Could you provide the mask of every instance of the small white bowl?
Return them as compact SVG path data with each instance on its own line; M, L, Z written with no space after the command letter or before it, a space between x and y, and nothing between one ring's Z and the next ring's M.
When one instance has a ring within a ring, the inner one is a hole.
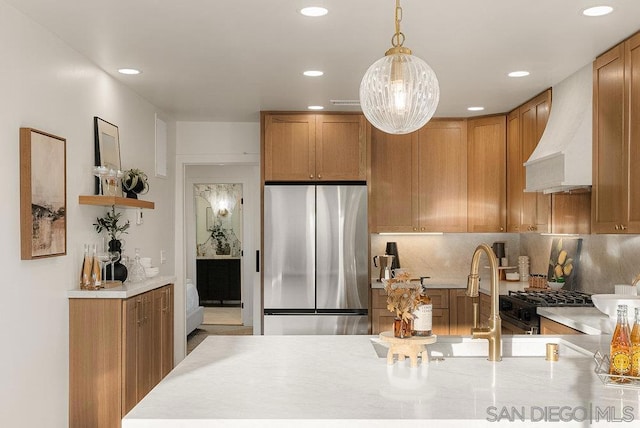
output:
M557 291L561 289L565 284L566 283L556 282L548 282L549 287L554 291Z
M144 267L145 273L148 279L156 276L159 274L159 268L157 267Z

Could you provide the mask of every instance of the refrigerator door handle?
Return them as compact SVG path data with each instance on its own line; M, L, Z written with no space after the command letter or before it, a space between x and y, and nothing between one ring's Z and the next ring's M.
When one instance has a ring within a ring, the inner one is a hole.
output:
M256 250L256 273L259 273L260 271L260 250Z

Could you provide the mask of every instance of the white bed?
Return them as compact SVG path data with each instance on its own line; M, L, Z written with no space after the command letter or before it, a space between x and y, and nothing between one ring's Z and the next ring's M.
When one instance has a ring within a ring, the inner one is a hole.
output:
M199 297L196 286L192 283L191 279L187 279L186 290L186 334L188 335L199 326L203 322L204 310L203 306L199 306Z

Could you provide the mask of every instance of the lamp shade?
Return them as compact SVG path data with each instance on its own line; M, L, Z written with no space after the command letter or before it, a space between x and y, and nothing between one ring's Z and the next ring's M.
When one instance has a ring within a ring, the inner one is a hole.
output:
M432 118L436 110L439 100L439 84L435 73L426 62L410 54L400 53L386 55L371 65L363 77L360 87L360 104L365 116L373 126L389 134L404 134L412 132L420 128Z

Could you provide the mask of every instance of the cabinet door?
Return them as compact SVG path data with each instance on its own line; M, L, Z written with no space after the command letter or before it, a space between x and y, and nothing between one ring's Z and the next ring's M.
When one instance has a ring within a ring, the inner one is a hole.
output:
M597 58L594 64L594 91L593 102L594 106L593 175L592 200L592 233L617 233L620 225L624 223L626 217L627 199L627 181L626 148L624 133L624 50L621 44Z
M153 307L152 292L148 292L140 295L140 322L137 332L137 364L138 402L154 387L153 365L152 362L157 356L153 341Z
M162 292L161 328L161 365L160 363L161 373L160 380L166 376L173 368L174 362L174 286L171 284L163 287Z
M466 289L450 289L450 335L470 335L473 324L473 304L478 303L479 299L477 298L471 298L466 296Z
M591 228L590 220L591 204L591 192L583 192L581 193L558 193L552 195L552 219L551 232L555 234L590 234Z
M520 117L521 153L521 163L526 162L534 151L545 129L548 119L551 100L551 90L546 91L520 107ZM541 192L527 192L522 194L522 223L520 227L521 232L531 231L540 232L549 232L550 218L550 195L546 195ZM521 167L523 190L526 186L526 174L522 165Z
M493 116L479 119L469 119L468 124L468 231L477 233L496 232L505 231L506 225L506 116Z
M479 293L479 311L480 315L479 326L482 327L488 327L488 320L490 315L491 309L491 296L483 293Z
M524 182L523 176L524 172L521 150L520 127L520 110L516 109L508 114L507 119L507 202L507 232L520 232L520 227L522 223L522 209Z
M369 204L372 232L410 232L418 230L417 217L418 206L417 195L417 133L398 135L387 134L369 125L371 129L371 168L370 199Z
M302 181L315 180L315 140L316 136L315 115L302 114L296 115L273 115L265 114L264 119L264 181Z
M142 314L141 311L142 300L141 296L135 296L124 301L123 304L123 356L123 402L122 406L123 410L121 417L130 411L139 401L138 382L138 331L140 327Z
M540 317L540 334L547 335L553 335L576 334L584 334L579 331L560 323L554 321L544 317Z
M627 233L640 233L640 32L625 42L625 66L626 92L629 98L626 103L627 111L625 115L627 122L625 129L629 134L625 139L628 145L627 153L629 158L627 164L629 166L628 175L628 216Z
M318 180L329 181L349 180L362 181L366 180L366 156L365 119L363 115L316 115L316 164L315 168Z
M467 232L467 144L466 123L462 120L433 120L418 131L418 179L419 227L421 232Z
M450 313L449 309L438 309L434 308L432 314L432 330L433 334L440 335L450 335Z

